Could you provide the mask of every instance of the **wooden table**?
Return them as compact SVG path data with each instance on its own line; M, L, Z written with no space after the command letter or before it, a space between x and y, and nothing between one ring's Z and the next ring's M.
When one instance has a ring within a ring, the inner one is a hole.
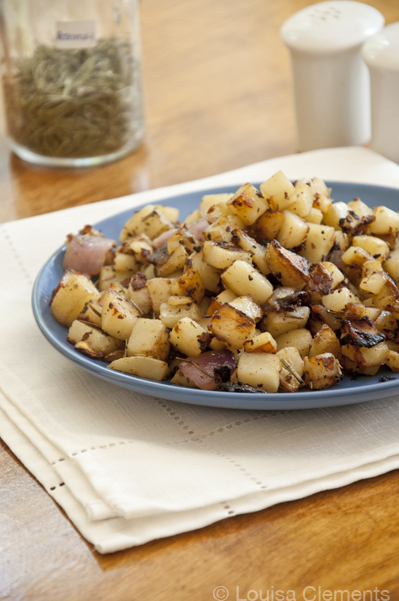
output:
M341 599L339 591L374 591L372 600L388 598L399 599L399 527L398 506L399 483L396 472L255 513L230 519L203 529L106 556L99 555L80 535L55 503L4 444L0 448L1 503L0 508L0 599L49 601L68 600L212 600L215 587L227 587L231 599L260 599L268 594L271 601L293 598L306 600ZM291 14L311 3L306 0L181 0L174 2L142 0L142 37L147 130L145 142L137 152L107 167L83 170L50 170L28 165L9 153L4 135L0 139L0 221L18 219L143 190L204 177L276 156L295 153L294 126L288 53L279 38L279 27ZM399 20L399 3L388 0L367 1L383 13L387 23Z

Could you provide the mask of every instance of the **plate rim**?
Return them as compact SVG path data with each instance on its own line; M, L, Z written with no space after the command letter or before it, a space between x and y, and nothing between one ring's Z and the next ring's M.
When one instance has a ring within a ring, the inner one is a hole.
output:
M42 289L44 275L65 249L65 243L55 250L43 265L36 276L32 290L31 301L34 317L41 332L51 345L65 357L89 373L108 382L132 391L167 400L200 406L248 410L301 410L350 405L393 396L399 387L399 379L394 378L385 382L371 382L357 387L341 388L334 386L321 391L313 391L305 390L293 393L250 393L219 391L211 391L175 386L168 381L158 382L109 369L105 362L97 361L77 352L66 340L60 340L58 336L48 328L40 307L40 301L44 293ZM204 194L223 192L237 189L237 185L227 184L223 186L212 186L151 201L151 204L168 204L189 196L200 196ZM334 197L334 187L365 188L370 191L383 189L387 192L398 195L399 205L399 188L388 186L325 179L327 186L332 188L332 193ZM118 212L93 224L94 228L100 228L114 220L121 219L123 215L137 210L150 203L141 204ZM51 289L47 294L49 299L52 293ZM259 182L253 184L259 187Z

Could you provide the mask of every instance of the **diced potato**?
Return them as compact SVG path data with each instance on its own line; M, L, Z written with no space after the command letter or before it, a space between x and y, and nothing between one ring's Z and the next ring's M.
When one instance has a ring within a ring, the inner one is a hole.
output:
M205 262L202 249L200 252L195 252L191 254L189 258L186 262L186 269L193 269L198 272L204 285L205 289L215 293L219 289L220 275L220 271L216 268L212 266Z
M325 224L333 227L337 230L340 230L343 222L345 222L349 214L350 209L349 209L347 204L343 202L336 202L332 203L324 215L324 220Z
M360 198L356 198L352 201L348 202L348 206L350 210L357 214L360 218L368 216L372 216L374 212L373 211L370 207L360 200Z
M174 224L163 214L165 211L161 213L160 209L150 204L137 211L133 215L125 224L120 236L120 241L123 242L129 237L133 237L143 233L147 235L151 240L157 237L164 232L174 228Z
M158 316L161 304L167 302L169 297L171 294L171 290L172 280L165 278L155 278L147 281L146 285L150 298L153 310Z
M361 266L368 261L373 260L373 257L365 250L359 246L351 246L342 254L342 260L346 265L350 267L357 268Z
M116 271L113 265L104 265L101 270L99 277L98 284L97 284L100 291L104 291L108 288L110 284L117 282L120 283L130 279L132 276L132 271Z
M327 270L332 278L332 283L331 285L333 289L345 279L344 275L336 265L332 263L327 261L328 262L323 262L322 264Z
M199 272L194 269L189 269L184 272L182 276L172 281L170 289L170 293L173 295L186 296L190 296L197 304L200 303L204 296L205 292L205 288L201 278Z
M239 260L244 261L248 263L252 263L251 254L243 250L238 246L231 244L227 244L211 241L205 241L203 247L203 260L208 264L218 269L226 269L236 261Z
M146 315L150 312L152 308L152 304L150 295L147 286L147 281L145 277L140 272L133 276L129 284L128 288L126 292L126 296L138 309L141 315Z
M296 329L301 328L305 328L307 322L310 314L310 307L300 306L291 311L282 312L272 311L268 312L262 321L261 329L264 329L270 333L274 338Z
M378 315L373 321L374 326L380 331L385 331L383 330L391 331L395 330L398 326L397 319L391 312L383 310L376 308Z
M372 300L375 307L376 307L390 311L396 314L399 312L399 291L397 287L391 278L386 274L386 280L383 287L378 294L374 295Z
M292 347L296 348L302 357L308 356L310 347L312 342L312 336L309 330L305 328L301 328L294 330L292 330L276 338L277 345L279 351L284 348L288 347Z
M143 275L145 276L147 281L156 277L155 274L155 269L153 264L149 264L147 265L143 265L140 270Z
M359 286L359 292L366 293L376 295L380 293L385 285L389 276L383 271L377 271L369 274L360 281Z
M363 374L365 368L374 367L378 367L385 364L389 356L389 350L385 342L382 342L370 348L364 347L359 347L355 345L347 344L349 345L342 345L342 361L346 358L351 360L356 365L356 370Z
M252 353L277 353L277 343L269 332L264 332L255 336L251 339L244 342L244 348L245 352Z
M208 308L206 315L212 316L214 312L220 308L224 303L229 303L234 300L237 296L231 289L224 290L218 295L215 298L211 303Z
M335 239L334 243L335 247L340 249L344 251L348 248L350 244L350 240L348 234L341 231L336 230L335 233Z
M152 254L154 252L154 248L149 237L146 234L142 233L141 234L131 239L127 239L125 243L134 254L134 256L137 262L143 264L148 264L148 259Z
M178 321L170 333L170 342L177 350L188 356L198 356L209 347L211 340L211 335L192 319L188 317L184 317Z
M384 272L381 262L375 259L372 260L364 263L362 267L362 278L367 277L375 273L380 273Z
M284 215L280 212L269 209L252 225L251 231L255 237L263 243L263 241L267 241L275 239L284 221Z
M101 329L101 318L102 308L100 303L96 300L89 300L85 305L82 311L78 316L78 320Z
M302 290L309 279L309 267L307 261L300 257L295 253L283 248L275 239L266 246L266 259L271 270L275 277L280 281L283 286L291 286Z
M280 229L276 239L284 248L291 249L300 246L306 239L309 229L309 225L300 217L290 210L283 210L284 218L285 218L281 228Z
M373 236L362 235L360 236L354 236L352 242L353 246L358 246L362 248L366 251L373 257L379 261L383 262L389 257L390 251L388 244L382 240Z
M265 275L271 273L265 258L265 247L260 244L253 238L241 230L237 228L232 231L232 242L241 247L245 251L250 253L252 258L253 263L257 266L260 271Z
M305 216L304 217L305 220L310 223L321 224L323 220L323 213L318 209L314 207L312 207L309 213Z
M171 377L170 383L176 385L188 388L198 388L191 379L187 377L178 369L172 378Z
M179 244L173 252L167 257L166 261L155 265L155 272L156 276L161 277L165 277L184 267L188 254L184 247Z
M301 378L302 374L303 376L304 362L297 348L293 347L285 347L276 353L280 358L281 361L285 361L290 364L290 365Z
M302 218L306 218L312 210L313 206L313 194L311 189L308 184L302 184L295 187L296 195L296 200L289 206L289 210L292 211Z
M170 346L168 332L161 320L157 319L139 318L136 321L126 347L126 356L142 355L149 356L164 361L168 358Z
M389 350L388 352L388 356L386 362L387 367L389 367L393 372L398 373L399 373L399 352L393 351L394 350Z
M325 353L330 353L339 360L341 356L341 348L340 343L336 335L332 329L325 324L320 329L313 338L309 353L309 357L313 357Z
M134 272L138 270L139 266L134 255L127 254L123 253L116 253L114 260L113 266L116 272Z
M303 257L304 257L311 263L317 263L326 259L334 244L335 236L335 232L334 228L326 225L310 223L308 225L309 229L303 249L298 252Z
M284 392L295 392L303 383L302 377L304 369L304 361L296 348L292 347L287 347L278 351L277 355L280 359L282 366L280 372L280 389Z
M253 185L246 183L238 189L238 190L227 203L228 208L232 213L238 215L245 225L251 225L265 212L268 207L264 198Z
M388 259L384 261L383 266L384 269L396 283L399 281L399 248L390 252L390 255Z
M210 220L214 220L204 231L204 236L205 240L223 242L231 242L231 231L236 228L244 229L245 225L241 218L237 215L231 213L226 205L219 205L210 208L207 218Z
M309 358L305 356L304 363L304 380L311 390L320 390L325 389L335 384L342 379L342 372L338 361L333 354L327 352Z
M245 341L251 339L254 335L256 327L255 321L239 310L229 304L224 304L214 313L208 326L208 330L220 341L224 343L232 350L237 350L242 348Z
M250 353L244 352L240 354L237 367L237 376L238 380L255 388L263 390L269 393L276 393L279 387L280 381L280 375L281 363L279 358L276 354L258 353Z
M51 301L50 307L56 321L65 327L69 327L82 311L86 303L90 300L99 300L100 294L94 284L85 276L68 269L61 279L57 287L54 295Z
M229 304L234 307L238 310L244 313L256 322L257 322L263 317L263 312L260 306L256 303L251 295L243 295L232 300Z
M281 211L289 207L296 199L296 191L293 185L281 170L277 172L259 187L262 193L262 194L272 209L277 211Z
M263 305L271 295L273 291L273 287L269 280L250 264L242 260L237 260L227 269L222 273L221 278L224 284L239 296L250 294L258 305Z
M199 322L202 318L202 314L197 304L189 297L171 296L167 303L161 303L159 318L166 327L172 329L182 317L188 317L197 322ZM178 304L173 303L175 299L183 299L185 301Z
M166 379L169 374L169 367L167 362L147 356L132 356L118 359L109 364L108 367L112 369L155 381L161 381Z
M121 348L121 344L120 341L113 337L106 334L100 330L94 327L77 320L74 320L69 329L67 337L67 341L75 346L79 344L80 345L79 350L86 352L84 353L94 358L101 359Z
M343 311L348 303L360 303L360 299L355 295L347 288L343 287L344 288L335 289L331 291L328 295L326 295L322 298L322 302L323 306L330 310L334 312L338 312Z
M138 309L124 296L119 293L111 286L104 293L102 297L102 303L101 326L104 332L122 341L127 340L130 336L134 326L140 315Z
M366 317L370 319L373 322L378 319L378 317L384 312L380 309L372 306L365 306L364 304L354 303L347 303L344 313L344 319L351 321L356 321Z
M199 210L200 209L196 209L190 213L185 220L184 219L183 225L188 227L190 225L196 221L201 218L201 216Z
M173 207L161 204L157 204L155 205L154 205L156 210L157 210L163 215L171 222L174 223L178 221L179 219L179 209L175 207Z
M323 218L325 217L324 216L328 211L331 205L332 205L332 201L328 196L324 194L320 194L316 193L314 198L313 207L320 210L323 214Z
M233 194L231 193L218 193L216 194L211 194L203 196L200 202L199 208L199 212L201 216L206 216L210 208L215 205L222 204L226 204L232 198Z
M398 212L392 210L384 206L376 206L374 209L374 215L375 219L369 226L369 230L371 234L378 235L397 233L399 230L399 216Z
M331 190L331 188L328 188L325 182L320 178L316 176L312 178L307 182L315 196L322 194L323 195L327 198L330 198Z

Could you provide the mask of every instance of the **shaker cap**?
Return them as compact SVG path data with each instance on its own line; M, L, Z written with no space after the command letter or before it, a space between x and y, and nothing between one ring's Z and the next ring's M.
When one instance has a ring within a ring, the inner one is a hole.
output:
M370 67L375 67L393 71L399 71L399 21L386 27L380 32L372 36L363 46L363 58Z
M332 0L310 5L291 16L283 25L281 29L281 36L285 44L292 49L309 53L326 54L350 49L362 44L371 36L383 28L385 21L383 15L374 7L352 0Z

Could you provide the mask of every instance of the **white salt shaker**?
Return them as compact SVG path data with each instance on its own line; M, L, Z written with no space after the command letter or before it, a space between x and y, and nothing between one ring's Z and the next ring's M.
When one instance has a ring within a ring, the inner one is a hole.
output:
M292 70L297 132L297 150L302 151L324 148L366 144L370 140L371 132L369 74L362 57L362 45L368 38L382 29L385 23L383 15L373 7L352 0L334 0L314 4L296 13L285 22L281 29L281 38L290 50Z
M372 149L399 164L399 36L399 21L388 26L382 31L376 34L365 43L363 49L363 55L370 72L371 98L372 138L371 143Z

